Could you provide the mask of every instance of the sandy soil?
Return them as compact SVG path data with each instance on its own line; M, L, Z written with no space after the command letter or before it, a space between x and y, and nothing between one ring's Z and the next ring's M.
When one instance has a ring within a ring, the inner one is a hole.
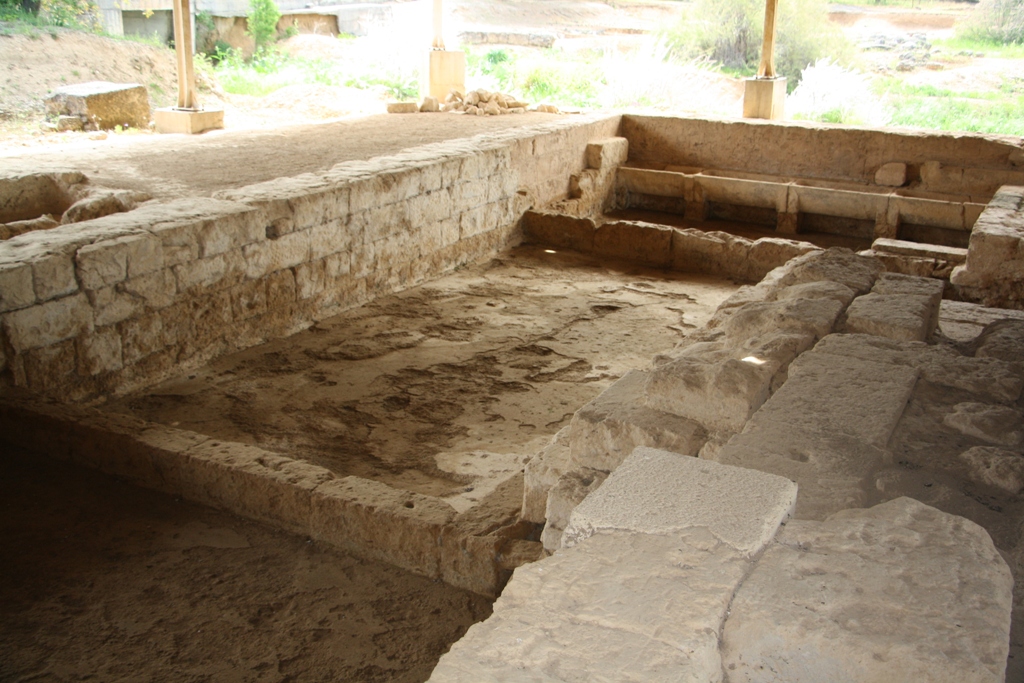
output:
M325 123L267 129L214 131L198 136L167 135L115 136L99 142L88 141L30 151L13 147L0 151L3 169L14 174L72 168L84 172L93 184L144 191L159 199L187 196L208 196L219 190L239 187L276 178L326 170L341 162L392 154L410 147L526 125L534 125L559 119L557 115L538 113L492 117L474 117L445 114L379 115Z
M428 495L443 496L459 510L475 504L520 469L578 409L631 368L646 367L653 355L671 349L690 330L701 325L737 285L725 280L657 271L525 246L492 260L326 320L304 332L220 359L203 370L108 404L109 409L227 440L244 442L312 461L342 475L355 474Z
M156 682L425 681L442 653L473 623L489 616L490 606L486 599L385 565L359 560L292 535L68 465L5 451L0 468L0 680L51 683L82 680Z

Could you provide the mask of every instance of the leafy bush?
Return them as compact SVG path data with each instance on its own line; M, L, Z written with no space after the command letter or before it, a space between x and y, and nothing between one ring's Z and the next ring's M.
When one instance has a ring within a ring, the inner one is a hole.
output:
M94 29L98 27L97 13L98 9L95 3L90 0L43 0L40 4L40 15L50 24L61 27L74 27L90 29Z
M707 57L728 69L751 75L755 72L760 60L765 8L763 0L696 0L677 25L664 33L663 38L673 54L686 58ZM847 64L853 56L853 47L843 36L839 28L828 21L826 0L788 0L778 4L775 56L776 73L788 78L790 89L795 87L804 68L826 56L841 64Z
M958 30L958 36L1007 44L1024 44L1024 0L981 0L966 24Z
M274 0L249 0L250 12L247 19L247 27L246 32L254 39L257 52L276 38L277 24L281 16L280 10Z

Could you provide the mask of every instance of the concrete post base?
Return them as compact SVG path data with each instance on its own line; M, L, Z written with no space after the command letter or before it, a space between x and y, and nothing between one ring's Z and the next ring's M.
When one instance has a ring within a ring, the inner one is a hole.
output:
M172 108L161 108L154 111L155 128L158 133L171 133L198 134L208 130L224 128L224 111L218 109L195 111L183 110Z
M784 119L784 107L787 79L783 77L775 78L748 78L745 82L743 113L744 118L756 118L778 120Z
M428 81L425 89L429 95L436 98L443 103L447 95L453 89L465 94L465 72L466 56L463 51L431 50L429 54L428 75Z

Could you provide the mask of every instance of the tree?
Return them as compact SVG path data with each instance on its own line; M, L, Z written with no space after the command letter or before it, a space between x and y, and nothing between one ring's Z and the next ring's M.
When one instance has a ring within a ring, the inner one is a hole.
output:
M247 21L247 33L254 39L257 51L274 40L276 36L277 24L281 16L280 10L274 0L250 0L250 11Z

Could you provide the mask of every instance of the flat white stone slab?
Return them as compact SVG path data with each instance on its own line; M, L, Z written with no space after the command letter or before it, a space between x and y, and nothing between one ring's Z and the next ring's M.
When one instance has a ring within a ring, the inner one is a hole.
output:
M908 498L901 498L869 509L840 512L825 522L790 521L737 592L723 631L722 662L731 682L844 683L915 681L934 683L1003 683L1008 649L1013 580L1010 571L983 528L967 520L940 511Z
M776 423L792 425L809 432L834 431L854 437L880 448L885 447L911 395L918 376L917 369L855 358L847 358L812 351L803 354L790 365L788 379L782 386L751 418L746 431L758 426Z
M705 528L719 541L750 557L760 551L795 508L797 485L782 477L640 446L608 478L601 487L585 498L573 512L563 537L563 546L575 545L599 532L610 531L626 531L648 534L677 534L687 530Z

